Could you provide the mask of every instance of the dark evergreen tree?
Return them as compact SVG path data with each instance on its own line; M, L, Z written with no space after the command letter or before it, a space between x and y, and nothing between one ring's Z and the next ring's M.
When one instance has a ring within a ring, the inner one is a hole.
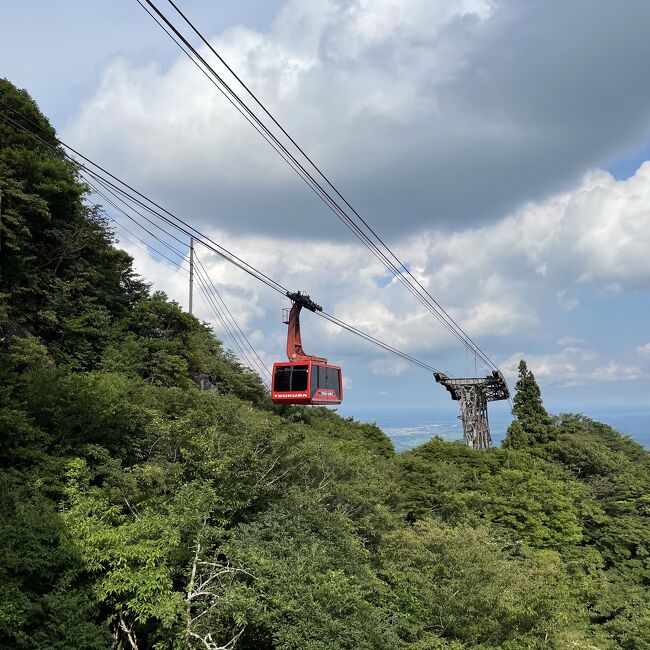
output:
M111 234L97 214L83 205L84 189L73 166L58 156L52 128L26 93L0 80L0 102L18 109L23 123L40 125L52 149L0 119L0 183L5 194L0 294L0 648L44 649L175 648L427 650L573 648L650 650L650 535L648 511L650 453L611 429L578 416L562 416L555 425L544 408L536 381L522 360L506 448L478 451L436 439L410 452L397 454L380 428L342 418L326 408L273 407L255 374L241 367L204 325L133 275L130 256L114 248ZM220 394L198 390L191 379L199 373L215 377Z
M541 392L533 374L527 367L526 362L522 359L519 364L517 382L515 386L515 394L513 402L513 414L515 418L509 427L503 445L504 447L517 448L532 447L545 444L557 438L557 432L552 419L543 406Z
M135 276L130 256L113 246L113 237L105 221L96 210L89 208L83 201L87 188L79 179L75 165L65 157L56 142L54 130L27 93L17 89L5 79L0 79L0 98L3 114L29 131L25 132L8 121L0 120L0 187L3 193L3 213L0 228L0 310L3 314L5 337L17 333L35 336L45 343L56 362L78 369L91 368L97 363L108 340L112 320L129 312L147 292L146 284Z

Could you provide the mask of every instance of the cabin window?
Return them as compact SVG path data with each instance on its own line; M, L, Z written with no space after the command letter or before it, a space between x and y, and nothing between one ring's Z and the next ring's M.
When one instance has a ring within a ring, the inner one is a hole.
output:
M322 366L318 366L318 382L317 384L318 388L334 390L338 392L339 388L339 370L334 368L330 368ZM315 365L314 370L317 369Z
M291 391L303 391L307 390L308 378L308 366L294 366L293 369L291 381Z
M291 367L287 366L283 367L281 366L276 368L274 382L274 390L278 392L288 392L292 389L290 388L291 372Z
M277 392L306 391L308 382L308 365L300 365L298 366L282 366L275 368L274 389Z

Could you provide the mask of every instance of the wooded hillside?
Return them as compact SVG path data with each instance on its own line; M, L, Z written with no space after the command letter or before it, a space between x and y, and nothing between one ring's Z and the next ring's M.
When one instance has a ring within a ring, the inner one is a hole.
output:
M25 649L116 648L293 649L297 650L611 648L650 649L650 453L608 427L578 415L549 416L532 373L521 363L514 404L515 419L502 448L479 452L438 439L399 455L379 428L343 418L324 408L275 408L255 374L240 365L208 328L134 274L131 257L115 247L113 233L98 212L84 203L85 189L72 164L0 118L0 187L3 193L0 265L0 647ZM53 135L53 129L28 95L0 80L0 100ZM198 372L212 376L219 394L199 390L192 379Z

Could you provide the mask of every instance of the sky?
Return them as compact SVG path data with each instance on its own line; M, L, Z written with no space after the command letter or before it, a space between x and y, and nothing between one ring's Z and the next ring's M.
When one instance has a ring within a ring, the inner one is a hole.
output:
M650 87L648 83L650 4L646 0L541 2L534 0L285 0L186 0L181 6L208 39L426 287L514 383L518 361L523 356L536 375L551 412L648 407L650 367ZM0 74L30 92L64 140L148 194L283 285L307 292L329 312L457 377L475 373L475 361L369 254L187 59L133 0L110 4L93 0L25 1L6 5L0 25ZM430 375L307 314L302 322L305 349L344 367L346 414L369 408L451 407L447 394ZM200 248L199 257L266 363L283 359L285 331L281 321L281 297ZM187 307L187 278L154 253L137 247L119 230L120 244L133 255L139 273ZM196 314L211 323L214 319L198 294ZM220 72L218 60L201 49Z

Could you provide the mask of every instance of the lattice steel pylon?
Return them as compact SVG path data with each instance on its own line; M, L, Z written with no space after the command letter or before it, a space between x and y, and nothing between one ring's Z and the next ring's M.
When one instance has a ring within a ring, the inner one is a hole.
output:
M509 392L507 384L501 372L495 371L484 378L451 378L443 373L434 373L435 380L444 386L451 395L452 399L460 403L460 418L463 424L464 442L470 447L477 449L487 449L491 444L491 437L488 418L487 403L491 401L505 400L509 398Z

